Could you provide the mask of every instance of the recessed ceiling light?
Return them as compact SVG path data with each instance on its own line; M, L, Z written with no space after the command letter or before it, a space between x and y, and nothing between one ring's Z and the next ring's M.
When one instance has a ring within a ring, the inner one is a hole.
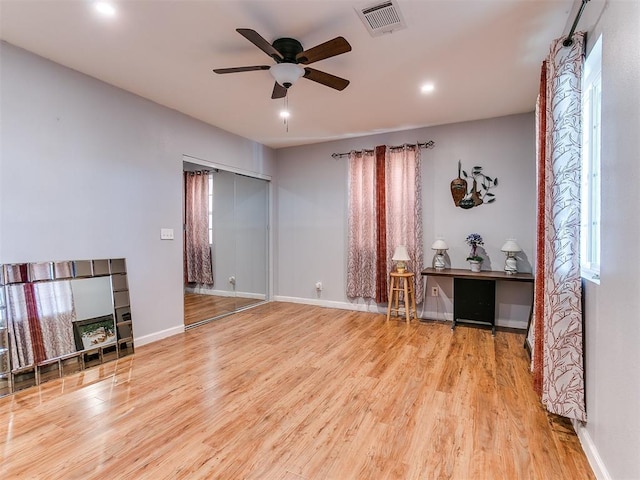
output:
M111 17L115 15L116 11L115 7L110 3L106 2L99 1L94 4L96 10L102 15Z
M425 94L428 93L432 93L435 89L435 85L432 83L424 83L421 88L421 92Z

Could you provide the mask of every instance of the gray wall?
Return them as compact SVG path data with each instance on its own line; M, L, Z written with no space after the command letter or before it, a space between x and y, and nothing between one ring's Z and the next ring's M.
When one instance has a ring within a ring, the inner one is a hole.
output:
M422 150L424 261L426 266L431 265L433 252L430 247L437 236L443 236L449 246L448 255L453 268L469 268L466 259L470 248L463 242L469 233L478 232L483 236L490 261L482 268L503 270L505 255L499 250L507 238L515 237L523 250L518 268L529 272L534 261L535 223L535 164L534 115L530 113L486 120L419 129L278 150L277 154L276 195L277 246L276 262L284 267L276 271L276 291L279 298L295 301L311 299L320 304L351 308L376 310L376 306L348 299L345 294L347 254L347 158L333 159L330 154L375 147L382 144L393 145L410 142L434 140L434 149ZM457 175L457 163L460 158L466 171L475 165L482 166L486 174L499 179L499 186L495 188L496 202L467 210L455 207L451 198L450 183ZM498 324L526 328L532 293L532 285L499 282L497 295ZM421 313L424 318L452 320L452 281L448 279L429 279L428 291L432 285L441 287L440 297L427 297ZM324 289L319 297L316 293L315 284L322 280Z
M2 42L0 46L0 111L2 115L0 170L0 263L123 257L127 259L135 336L140 344L183 330L182 197L182 154L251 172L272 176L275 155L272 150L138 97ZM175 241L160 241L161 227L174 229Z
M636 183L640 177L640 150L638 139L640 126L640 1L609 1L596 27L587 33L589 50L599 36L603 34L602 95L602 200L601 277L600 286L587 281L585 296L586 300L585 319L587 425L579 431L586 450L600 478L623 479L640 479L640 317L640 250L637 244L640 237L640 218L638 211L640 196Z

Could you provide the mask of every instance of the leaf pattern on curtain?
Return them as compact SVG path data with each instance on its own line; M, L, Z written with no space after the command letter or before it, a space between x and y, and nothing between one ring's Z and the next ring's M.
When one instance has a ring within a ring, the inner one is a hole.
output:
M410 256L409 269L414 272L420 272L423 267L421 177L421 159L419 147L411 146L391 150L383 146L375 148L375 152L351 152L349 159L349 234L347 280L347 297L352 298L370 298L381 304L387 301L386 281L394 266L391 258L397 245L406 245ZM423 286L417 282L415 293L417 302L421 301Z
M395 248L399 245L406 245L411 261L407 264L409 272L420 272L423 268L422 202L421 195L421 155L419 147L408 146L401 149L388 149L386 157L386 205L387 209L386 226L387 232L386 271L390 272L395 268L392 259ZM423 297L423 287L421 281L416 281L415 290L416 303L420 303Z
M376 298L376 266L377 260L376 243L377 239L376 235L375 156L372 152L351 152L349 156L349 207L349 227L347 281L347 296L351 298Z
M213 285L213 275L208 230L208 191L209 185L208 172L185 172L185 248L186 282L195 283Z
M534 323L534 352L541 352L541 358L534 358L534 373L541 387L542 402L550 412L584 421L586 417L584 397L582 300L579 249L580 214L581 85L584 45L584 33L576 33L572 47L563 47L561 38L553 43L546 64L546 109L544 113L546 124L544 152L544 210L538 213L544 215L544 231L539 233L538 242L544 242L543 269L536 274L542 277L543 286L538 285Z

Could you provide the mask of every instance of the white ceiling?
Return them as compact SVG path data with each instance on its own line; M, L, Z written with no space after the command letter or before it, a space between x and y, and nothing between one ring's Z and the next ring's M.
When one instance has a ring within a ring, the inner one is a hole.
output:
M112 19L98 16L90 0L0 0L0 39L218 127L275 148L532 111L537 93L540 66L552 40L564 34L573 0L397 0L408 28L374 38L369 35L354 8L377 2L330 0L115 0L117 13ZM296 37L307 49L337 36L344 36L352 46L351 52L315 63L310 66L352 81L342 93L303 78L289 89L290 120L288 133L279 116L284 101L270 99L274 81L267 70L216 76L211 69L275 63L264 53L236 32L236 28L252 28L270 42L281 37ZM429 95L421 94L420 87L424 82L434 82L436 91Z

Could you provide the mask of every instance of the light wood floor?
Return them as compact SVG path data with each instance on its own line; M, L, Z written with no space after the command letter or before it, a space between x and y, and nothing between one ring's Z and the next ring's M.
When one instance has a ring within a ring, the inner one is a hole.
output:
M222 315L231 313L238 309L257 303L263 300L238 297L226 297L214 295L202 294L185 293L184 298L184 324L188 326Z
M489 330L460 327L452 333L447 323L406 323L402 318L385 323L385 315L345 311L272 302L136 349L135 355L0 399L0 478L83 479L465 479L594 479L570 425L546 414L533 393L521 334L498 332L494 339Z

